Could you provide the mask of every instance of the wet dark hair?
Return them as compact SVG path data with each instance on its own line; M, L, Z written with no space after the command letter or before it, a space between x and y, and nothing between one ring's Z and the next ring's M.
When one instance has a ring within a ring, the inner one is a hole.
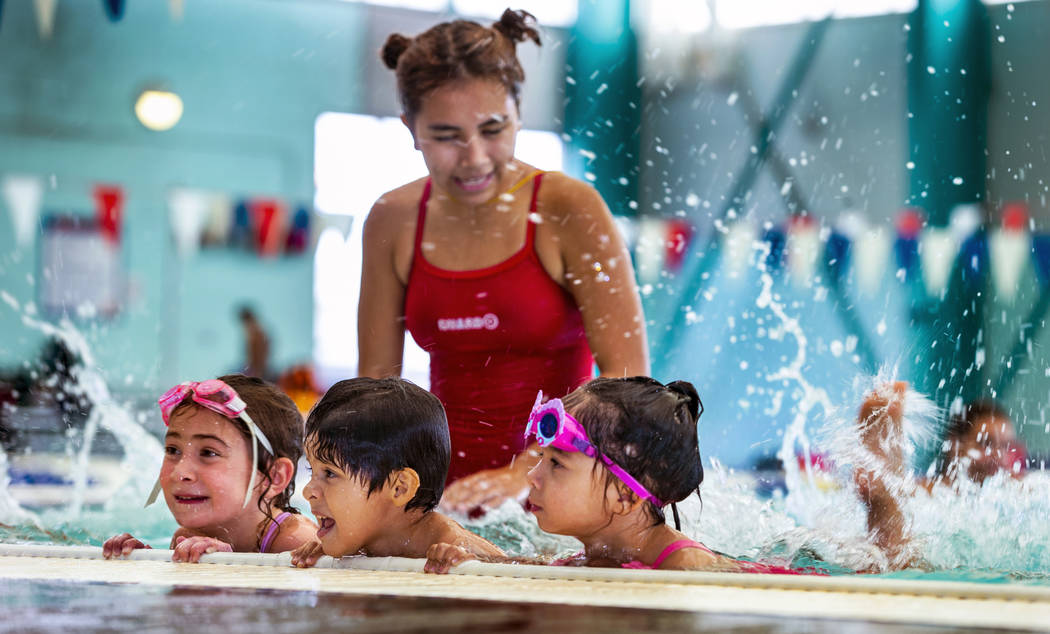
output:
M649 377L638 376L623 378L597 378L583 385L564 399L565 406L581 424L598 451L603 453L634 477L651 493L665 503L676 503L695 493L700 496L699 487L703 480L703 469L698 445L697 426L703 407L697 392L690 382L676 381L665 385ZM645 509L655 525L666 523L664 511L651 502L646 502ZM607 472L607 484L620 482L611 472Z
M294 402L275 386L261 379L240 374L229 374L217 378L234 389L246 405L245 412L266 436L274 450L275 456L271 454L260 445L256 467L260 471L262 480L267 487L272 483L269 472L275 460L280 457L288 458L293 464L292 477L287 487L268 501L261 494L256 503L258 507L267 517L260 526L258 547L264 530L275 519L273 510L298 514L299 510L290 503L295 490L295 476L299 460L303 452L304 426L302 416ZM239 419L229 419L249 444L250 449L253 438L245 423ZM172 416L184 407L196 406L191 396L187 396L172 412Z
M394 377L380 379L360 377L341 381L332 386L311 411L306 421L306 436L317 459L336 466L369 486L369 495L383 487L393 472L406 468L414 469L420 478L419 490L405 507L405 512L419 507L425 512L433 511L441 498L450 463L451 452L448 425L444 408L436 396L408 381Z
M462 79L491 79L500 82L520 108L520 88L524 78L524 72L516 54L516 44L531 38L537 45L541 44L534 16L525 11L506 9L499 20L489 28L472 21L460 20L438 24L413 39L396 33L389 36L381 51L381 57L386 66L396 72L398 91L404 113L411 120L419 111L425 96L446 83Z
M936 475L943 476L947 475L956 457L956 450L955 445L972 431L978 422L990 418L999 418L1007 420L1011 420L1009 413L993 399L979 399L966 404L961 411L953 413L944 429L943 436L944 443L936 461Z

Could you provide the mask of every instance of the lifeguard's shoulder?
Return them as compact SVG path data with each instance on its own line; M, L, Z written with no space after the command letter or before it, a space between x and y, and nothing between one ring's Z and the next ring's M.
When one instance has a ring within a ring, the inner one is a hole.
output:
M588 241L596 235L595 231L604 232L612 229L614 221L610 212L601 196L595 188L589 184L559 172L552 172L545 175L539 198L538 211L545 222L551 223L561 228L558 233L565 238Z
M563 212L578 209L585 211L592 210L601 212L606 211L605 204L597 190L589 184L560 172L549 172L544 175L539 199L543 206L549 208L553 211Z
M419 179L385 193L375 201L365 221L365 228L367 232L377 232L399 231L406 223L414 224L417 215L419 202L422 195L425 179Z

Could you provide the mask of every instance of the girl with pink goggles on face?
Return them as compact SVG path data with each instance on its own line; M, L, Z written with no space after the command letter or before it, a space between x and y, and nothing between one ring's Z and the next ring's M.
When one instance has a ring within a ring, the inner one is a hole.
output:
M169 425L172 412L189 396L196 404L207 408L231 420L239 419L245 423L252 437L252 457L251 464L258 464L258 445L262 445L272 457L274 451L268 439L246 412L246 404L232 387L217 378L199 382L191 381L182 383L170 389L157 400L165 426ZM250 501L256 478L256 470L252 469L250 475L243 505L245 509ZM146 502L147 507L155 502L161 490L161 483L159 478Z
M167 428L164 440L165 448L160 473L146 505L152 504L162 491L167 505L179 527L171 539L172 560L194 562L208 552L279 552L292 550L313 538L317 528L291 504L297 464L303 452L303 419L293 401L274 386L259 379L242 375L228 375L214 380L184 382L170 389L158 400L161 416ZM102 553L106 558L127 555L134 549L150 547L127 533L106 540Z
M590 441L582 425L573 417L567 413L561 400L556 398L543 403L543 394L540 392L529 418L525 433L526 441L533 435L541 448L549 447L566 452L579 452L590 458L599 458L607 469L643 500L650 502L658 508L662 508L665 504L622 468L604 454L600 454Z
M527 507L543 531L574 537L583 543L583 551L574 557L548 562L552 565L594 565L630 568L696 570L798 574L793 570L728 558L681 533L676 510L674 529L666 523L663 508L698 493L703 477L696 430L703 407L694 386L681 380L665 385L646 376L623 378L596 378L561 399L552 399L543 404L541 393L527 421L526 437L535 437L541 451L540 461L528 472L529 491ZM449 544L436 544L429 550L426 571L441 573L460 562L475 557Z

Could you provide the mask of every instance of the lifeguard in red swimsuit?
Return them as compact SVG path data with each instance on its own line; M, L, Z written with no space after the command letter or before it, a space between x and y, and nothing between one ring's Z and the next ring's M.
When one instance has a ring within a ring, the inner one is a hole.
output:
M522 431L538 389L552 396L562 396L592 377L595 363L601 375L626 376L649 373L644 321L630 258L607 207L593 187L560 173L545 173L514 158L515 136L521 126L518 111L523 73L514 48L527 38L540 43L530 14L508 10L491 28L463 20L440 24L414 38L391 34L381 54L386 64L396 72L404 119L428 167L429 176L389 192L376 202L364 226L364 258L359 316L359 374L374 377L400 374L405 327L431 356L431 388L447 408L452 444L451 486L445 490L444 506L458 510L499 502L526 489L525 474L535 461L525 449Z

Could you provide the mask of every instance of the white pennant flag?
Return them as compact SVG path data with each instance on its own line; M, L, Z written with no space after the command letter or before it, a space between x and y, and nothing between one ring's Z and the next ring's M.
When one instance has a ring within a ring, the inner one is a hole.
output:
M44 189L43 180L36 176L8 174L3 177L2 186L3 195L11 217L17 244L19 248L25 248L32 244L41 207Z
M184 0L169 0L169 12L173 20L177 22L181 22L184 15Z
M210 194L199 190L179 187L171 189L168 194L169 216L179 255L185 258L198 250L202 232L208 220L211 209Z
M652 217L643 217L638 221L637 242L635 249L635 264L639 280L642 285L656 283L659 279L660 274L664 261L666 234L665 222L661 219Z
M57 1L58 0L34 0L38 30L41 39L48 40L52 37Z
M853 267L859 289L869 294L877 291L880 287L887 270L889 257L892 246L888 231L880 226L862 233L853 243Z
M960 246L958 239L958 231L952 227L932 228L926 229L920 237L919 250L922 277L928 294L933 297L943 298Z
M730 225L723 239L723 251L721 255L721 265L731 279L741 278L749 268L755 251L755 244L758 234L756 226L747 219L740 219Z
M813 221L808 219L804 220L800 218L789 224L785 242L788 276L794 284L805 287L811 285L816 277L818 263L821 253L822 242L820 235L820 227Z
M343 238L344 242L349 240L351 234L354 227L355 216L347 214L330 214L328 217L329 226L338 230Z
M1031 237L1028 231L1012 229L1000 229L992 232L989 238L989 256L996 297L1008 304L1012 304L1016 296L1021 276L1029 262L1032 251Z

